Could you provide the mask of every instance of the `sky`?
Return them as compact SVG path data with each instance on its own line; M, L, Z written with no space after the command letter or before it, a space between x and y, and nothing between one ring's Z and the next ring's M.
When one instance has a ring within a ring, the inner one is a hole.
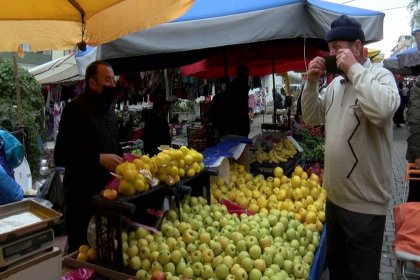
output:
M389 57L392 49L397 43L399 36L404 35L410 35L411 33L410 23L411 13L406 7L410 2L410 0L352 0L354 1L346 0L327 0L325 1L372 10L379 11L385 13L384 24L384 33L383 40L365 46L369 48L378 49L385 53L385 58Z

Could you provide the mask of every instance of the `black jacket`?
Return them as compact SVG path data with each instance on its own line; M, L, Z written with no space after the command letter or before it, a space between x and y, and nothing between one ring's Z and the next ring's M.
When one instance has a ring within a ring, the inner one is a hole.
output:
M62 114L56 142L54 156L55 164L65 168L63 183L64 191L76 194L80 193L84 195L93 195L98 193L104 188L106 183L110 178L110 172L99 164L99 157L100 153L112 153L121 155L121 151L118 140L118 129L115 114L112 108L106 108L96 95L93 94L83 93L67 105L64 109Z

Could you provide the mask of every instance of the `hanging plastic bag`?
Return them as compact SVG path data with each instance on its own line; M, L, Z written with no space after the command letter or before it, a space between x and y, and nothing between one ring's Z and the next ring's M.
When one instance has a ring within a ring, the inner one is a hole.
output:
M19 140L9 132L0 129L0 138L2 138L4 146L4 150L6 158L10 168L14 169L15 168L19 166L22 162L25 154L23 146Z
M16 181L6 173L5 169L0 165L0 205L19 201L23 199L23 197L24 193L22 189Z

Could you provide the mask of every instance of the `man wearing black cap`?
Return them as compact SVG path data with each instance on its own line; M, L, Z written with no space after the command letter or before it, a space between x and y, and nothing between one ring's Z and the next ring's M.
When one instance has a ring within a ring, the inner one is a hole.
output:
M318 79L327 71L324 57L316 57L310 63L308 69L308 80L303 91L302 100L302 110L304 121L309 124L325 124L326 139L325 148L325 171L323 179L323 185L327 191L326 217L327 235L327 256L330 275L330 279L379 279L379 273L383 236L389 199L391 195L392 173L391 155L392 151L392 118L399 105L400 100L397 87L392 74L382 67L374 66L363 54L365 35L359 22L347 16L341 16L331 23L331 29L326 36L331 56L336 56L336 67L342 71L342 75L335 78L328 86L322 96L318 94Z

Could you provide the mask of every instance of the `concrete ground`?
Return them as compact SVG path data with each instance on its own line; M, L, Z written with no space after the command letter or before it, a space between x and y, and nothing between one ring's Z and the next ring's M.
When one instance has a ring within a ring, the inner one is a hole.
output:
M407 145L406 139L407 140L410 130L403 125L404 127L394 128L393 150L392 159L392 170L386 171L383 172L392 172L393 176L392 194L392 198L389 204L383 242L382 255L379 279L384 280L393 280L397 279L396 263L397 264L396 258L392 250L392 243L395 236L394 231L393 208L403 202L403 197L405 168L407 163L405 156ZM250 139L261 132L261 123L271 123L272 118L272 114L266 114L264 115L255 115L251 126ZM328 279L328 269L322 275L321 280ZM407 268L411 271L415 270L415 267L410 263ZM416 278L408 278L411 279L420 279L420 275ZM419 268L415 272L420 273Z

